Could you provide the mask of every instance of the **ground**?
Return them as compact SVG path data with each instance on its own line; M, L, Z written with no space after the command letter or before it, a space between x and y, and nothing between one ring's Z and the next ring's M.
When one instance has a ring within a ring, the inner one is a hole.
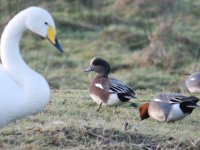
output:
M49 104L41 113L19 120L0 130L0 149L117 149L200 149L200 137L199 133L200 125L200 110L196 109L191 115L183 120L172 123L159 123L151 119L140 121L137 108L133 108L128 104L118 108L116 113L113 113L113 108L107 107L102 107L100 111L96 112L97 105L92 101L87 92L88 85L90 80L94 74L89 74L83 73L83 69L89 65L90 59L97 56L104 58L111 64L111 77L117 78L127 84L136 91L138 99L136 101L137 105L151 100L157 93L165 91L170 92L177 92L189 95L185 85L186 74L190 74L200 69L199 61L200 57L199 43L200 39L200 24L199 20L200 12L200 1L184 0L72 0L67 0L53 1L41 0L29 1L25 0L11 1L0 0L0 31L1 34L6 24L16 13L25 8L33 5L42 7L48 10L54 17L59 40L65 51L62 55L47 40L43 40L30 32L26 32L23 36L20 45L21 53L25 61L35 70L43 75L47 80L51 88L52 92L51 98ZM128 122L126 131L125 126Z
M3 149L68 149L200 149L200 143L199 135L200 125L200 110L196 109L192 114L183 120L172 123L160 123L151 119L141 121L138 115L138 109L134 107L130 107L128 103L123 106L118 108L116 113L113 113L114 107L102 107L99 112L95 112L97 106L90 98L85 90L53 90L50 101L47 107L39 114L22 119L10 124L6 127L0 130L1 137L0 138L0 148ZM134 101L138 104L145 102L152 98L152 96L156 93L148 89L147 91L142 90L140 91L136 91L138 99ZM125 124L128 124L127 128L125 130Z

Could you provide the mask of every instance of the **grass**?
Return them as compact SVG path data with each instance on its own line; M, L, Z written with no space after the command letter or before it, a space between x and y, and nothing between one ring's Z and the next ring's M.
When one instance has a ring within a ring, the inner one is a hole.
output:
M189 0L168 0L164 1L156 0L100 0L83 0L41 1L37 0L28 2L30 1L21 0L9 2L0 0L0 33L9 19L18 11L32 5L40 6L49 10L54 17L57 27L58 37L65 50L64 54L60 54L49 42L43 40L29 32L25 33L21 42L21 53L26 62L33 68L44 76L48 81L52 90L51 100L48 106L39 114L19 120L0 130L1 135L0 140L0 149L110 149L200 149L199 128L199 109L196 109L191 116L177 122L169 124L165 123L159 123L150 119L144 121L140 121L137 109L129 107L128 104L118 109L116 114L113 114L113 108L102 108L98 114L95 110L97 106L91 101L86 91L91 76L82 72L83 68L87 67L91 58L96 56L100 56L109 61L112 69L111 76L121 80L137 90L138 99L138 103L148 101L158 92L164 91L177 92L186 92L184 84L184 73L191 73L200 69L198 61L200 57L199 45L200 35L199 16L200 2ZM124 130L125 125L128 121L128 130Z
M40 38L29 33L24 34L21 44L21 52L26 62L32 67L42 74L48 79L49 83L53 89L85 89L88 82L88 75L78 76L82 73L82 69L88 65L91 58L98 56L102 57L110 62L112 68L116 68L112 73L113 77L118 78L130 85L135 89L151 89L160 91L167 90L175 91L179 92L183 90L181 85L184 83L184 74L200 70L199 69L198 61L200 57L199 48L199 27L198 14L199 2L194 2L186 0L166 1L162 3L159 1L156 3L152 1L136 1L132 2L129 0L124 1L120 0L99 1L93 0L57 1L53 2L41 1L27 2L22 0L10 2L0 1L1 5L0 10L0 31L2 31L5 24L15 13L24 8L31 5L37 5L48 9L53 15L57 24L58 37L63 46L65 51L63 55L59 54L51 44L47 41L39 40ZM148 82L151 78L151 82Z
M200 110L196 109L191 115L183 120L168 124L166 123L160 123L151 119L140 121L138 114L138 110L136 108L132 108L127 104L118 108L116 113L112 113L114 108L110 107L102 107L99 112L96 112L97 105L91 100L85 90L53 90L50 101L47 107L39 114L22 119L10 124L6 127L0 130L1 137L0 138L0 149L25 149L199 149L200 147L199 127L200 121L198 118L200 117ZM155 94L153 90L142 91L136 91L138 98L137 103L142 103L151 99ZM125 124L128 123L127 131L125 129Z

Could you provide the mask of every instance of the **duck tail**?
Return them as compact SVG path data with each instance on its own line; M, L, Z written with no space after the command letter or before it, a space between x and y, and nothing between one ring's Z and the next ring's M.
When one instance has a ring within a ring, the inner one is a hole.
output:
M126 97L124 98L131 99L136 99L138 98L133 95L127 95L123 97Z
M196 105L198 104L194 105L188 105L187 107L193 108L197 108L200 107L200 105Z

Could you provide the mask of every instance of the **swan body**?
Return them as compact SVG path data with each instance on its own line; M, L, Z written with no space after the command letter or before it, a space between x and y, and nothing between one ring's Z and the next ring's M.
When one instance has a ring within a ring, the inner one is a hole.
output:
M23 10L13 17L5 28L2 34L1 39L0 48L2 65L1 63L0 68L0 128L5 126L9 123L15 120L41 111L43 107L47 105L49 99L50 93L50 89L48 84L44 77L39 74L29 67L23 60L20 54L19 47L19 43L21 38L23 34L26 30L30 30L35 33L44 38L46 38L61 51L63 50L58 41L56 37L55 25L52 16L45 10L41 8L37 7L30 7L24 10Z

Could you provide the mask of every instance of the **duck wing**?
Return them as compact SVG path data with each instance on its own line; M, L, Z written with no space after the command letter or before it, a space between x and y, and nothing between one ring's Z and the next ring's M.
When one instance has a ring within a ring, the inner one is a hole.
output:
M112 78L102 78L100 81L100 83L96 84L95 85L104 90L105 90L110 93L115 94L125 94L127 98L137 98L133 95L135 95L135 92L129 87L120 81Z
M196 97L192 96L187 96L175 93L162 93L158 95L153 99L156 101L160 101L173 104L177 103L190 102L191 102L195 104L200 100Z

